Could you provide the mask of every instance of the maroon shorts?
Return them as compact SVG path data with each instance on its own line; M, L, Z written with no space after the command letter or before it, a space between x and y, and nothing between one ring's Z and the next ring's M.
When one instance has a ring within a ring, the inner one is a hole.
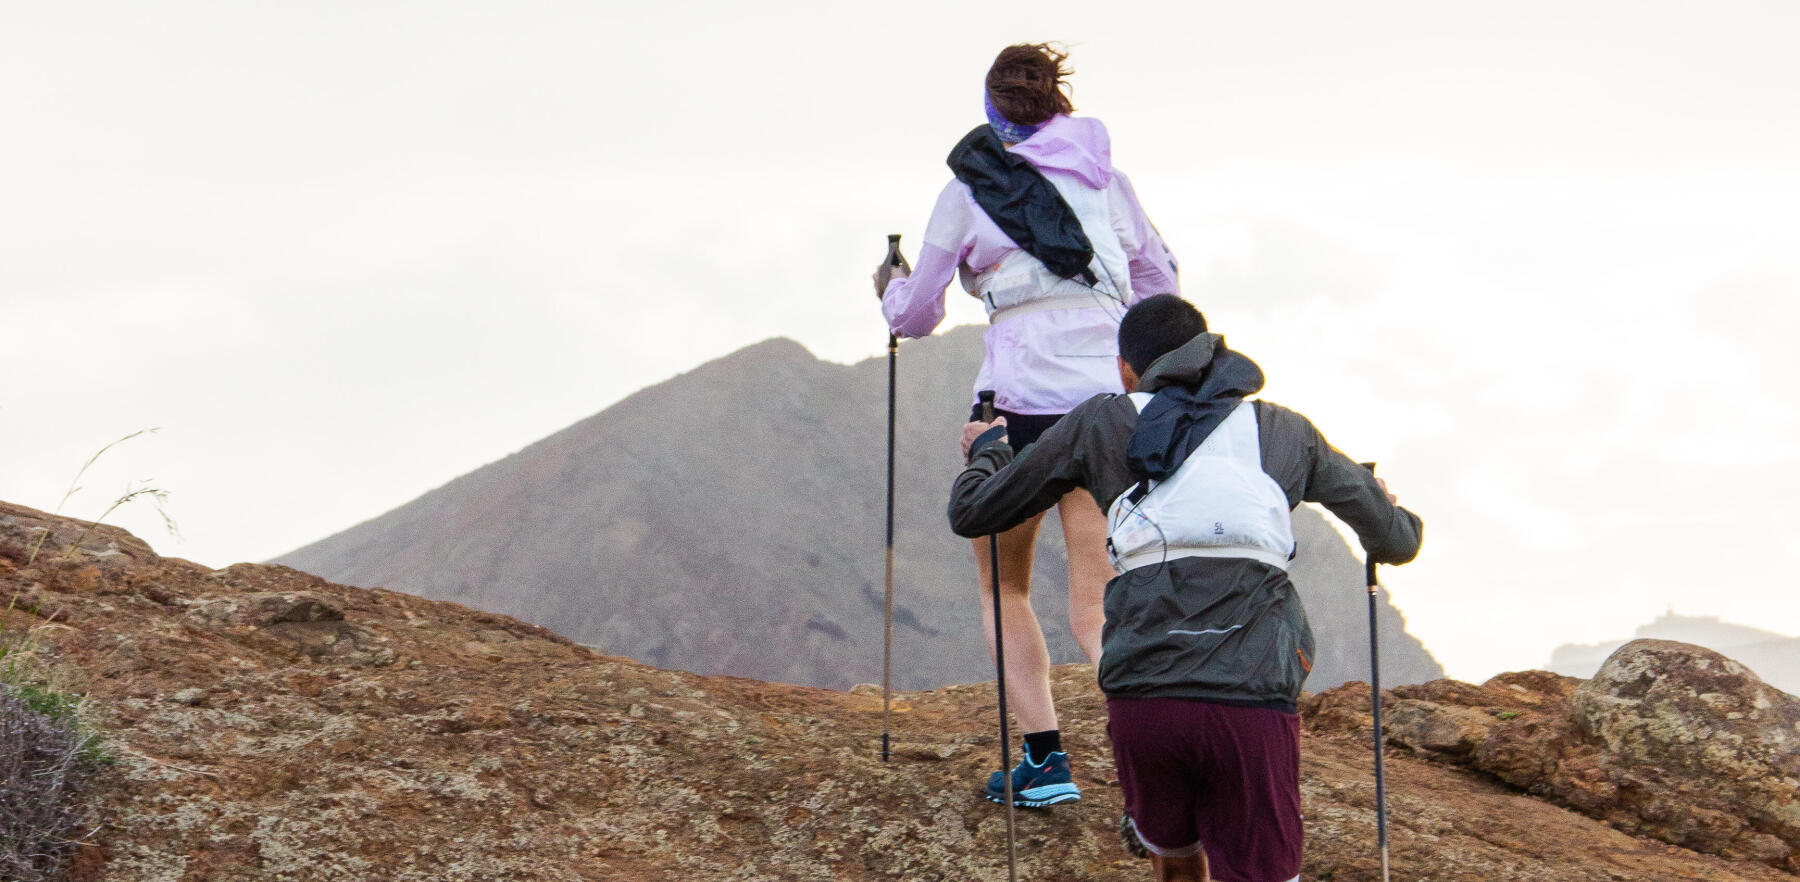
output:
M1168 857L1188 856L1204 849L1212 878L1221 882L1288 882L1300 873L1302 862L1302 825L1299 786L1299 717L1282 711L1167 698L1110 698L1108 727L1126 810L1146 848Z

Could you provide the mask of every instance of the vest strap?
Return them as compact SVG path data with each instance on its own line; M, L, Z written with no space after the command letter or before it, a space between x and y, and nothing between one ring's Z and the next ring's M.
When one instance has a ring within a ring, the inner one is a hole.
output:
M990 323L996 323L1005 318L1048 311L1103 307L1109 304L1117 304L1117 300L1109 295L1093 293L1057 295L1029 300L1013 305L996 309L992 308L992 303L985 294L982 302L990 308L989 315Z
M1126 572L1143 567L1154 566L1178 559L1199 557L1216 558L1237 558L1254 560L1286 572L1289 563L1288 556L1265 549L1245 546L1170 546L1166 550L1159 545L1121 556L1116 564L1119 572Z

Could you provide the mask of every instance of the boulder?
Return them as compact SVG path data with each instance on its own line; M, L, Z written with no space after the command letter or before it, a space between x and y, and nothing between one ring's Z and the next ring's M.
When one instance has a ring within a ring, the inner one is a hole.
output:
M1590 681L1537 671L1502 674L1479 686L1447 680L1397 687L1384 703L1385 739L1430 760L1473 767L1520 789L1600 819L1617 829L1730 859L1758 861L1793 872L1800 871L1800 700L1766 684L1745 666L1705 648L1671 641L1640 640L1620 646ZM1304 700L1301 709L1313 733L1366 734L1369 724L1367 684L1349 684Z
M1617 787L1615 814L1625 814L1638 830L1699 851L1783 863L1798 870L1791 853L1800 847L1800 699L1769 686L1744 666L1709 649L1671 641L1636 640L1615 651L1593 678L1575 691L1570 704L1571 723L1601 750L1601 773Z

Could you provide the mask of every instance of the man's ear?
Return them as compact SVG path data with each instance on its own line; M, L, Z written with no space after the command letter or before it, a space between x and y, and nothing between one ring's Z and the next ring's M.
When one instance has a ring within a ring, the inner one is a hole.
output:
M1116 358L1123 387L1127 393L1135 392L1140 378L1125 359L1121 356Z

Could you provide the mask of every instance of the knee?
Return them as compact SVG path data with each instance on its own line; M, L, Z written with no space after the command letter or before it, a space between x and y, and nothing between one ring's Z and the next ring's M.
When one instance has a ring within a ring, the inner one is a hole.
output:
M1001 577L999 584L999 591L1003 599L1017 599L1029 597L1030 583L1029 575L1022 577Z

